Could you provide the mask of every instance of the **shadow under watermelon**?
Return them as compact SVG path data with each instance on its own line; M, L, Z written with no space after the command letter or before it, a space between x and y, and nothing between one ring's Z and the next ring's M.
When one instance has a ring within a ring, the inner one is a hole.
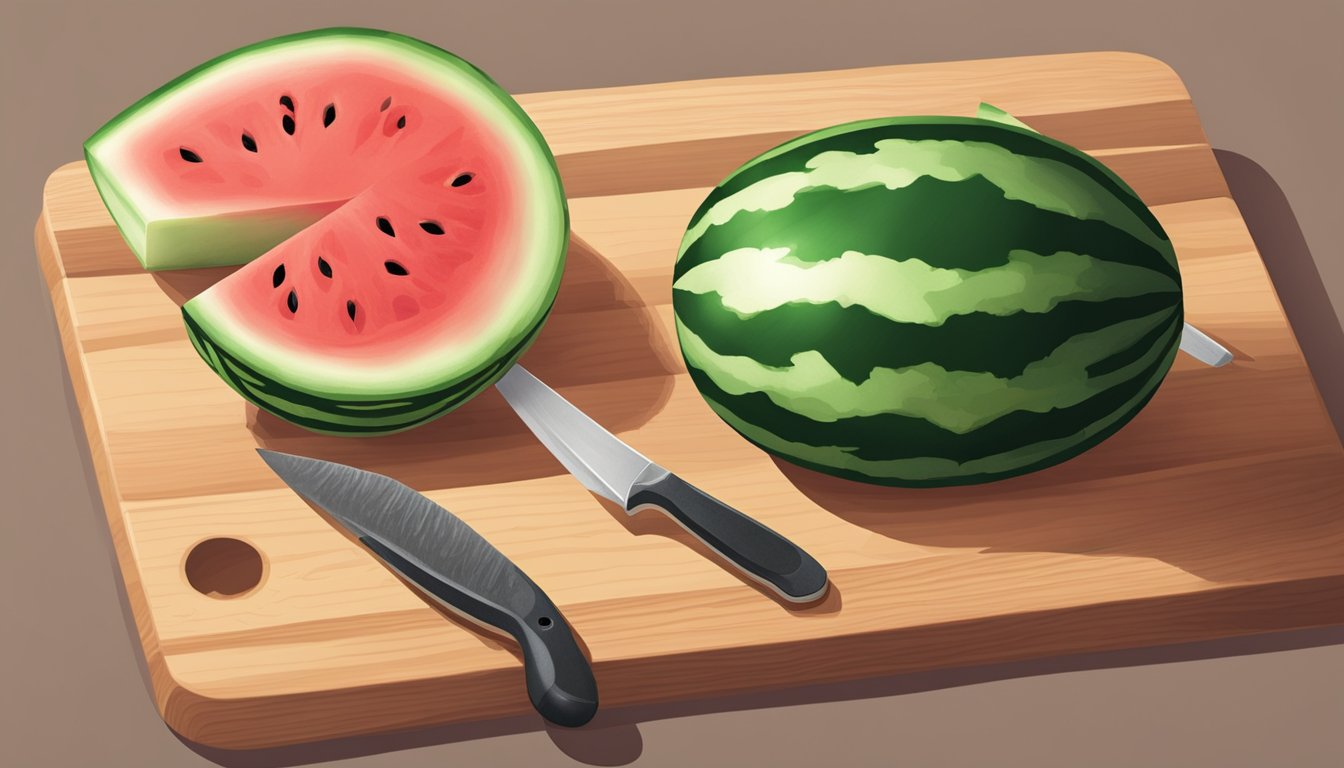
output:
M524 355L520 363L614 433L639 427L662 408L670 395L676 363L651 311L628 281L606 259L578 236L571 237L564 277L552 312L536 342ZM492 387L449 414L407 432L375 437L341 437L312 433L247 404L247 421L259 447L335 461L391 475L413 487L437 489L508 482L562 474L566 471L538 441Z

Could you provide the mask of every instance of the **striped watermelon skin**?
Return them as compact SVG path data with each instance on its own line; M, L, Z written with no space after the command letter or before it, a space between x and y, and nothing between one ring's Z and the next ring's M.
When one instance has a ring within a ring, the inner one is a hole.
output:
M310 431L340 436L383 435L407 430L446 414L473 397L504 374L527 349L540 331L544 321L539 321L518 344L481 370L464 378L416 396L368 399L354 404L347 397L327 397L308 391L292 388L230 352L211 338L185 310L183 316L189 340L198 353L231 388L261 408Z
M843 477L884 485L937 486L986 482L1040 469L1076 456L1122 428L1150 400L1175 358L1183 321L1181 281L1174 251L1160 224L1132 190L1101 164L1075 149L1007 121L952 117L903 117L840 125L795 139L748 162L713 190L694 215L682 243L674 273L673 300L677 332L689 373L711 408L749 441L793 463Z

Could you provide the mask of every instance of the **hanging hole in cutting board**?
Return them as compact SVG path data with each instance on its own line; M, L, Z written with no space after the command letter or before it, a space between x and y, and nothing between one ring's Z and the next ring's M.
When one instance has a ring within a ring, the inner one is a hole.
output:
M184 562L184 571L188 583L201 594L218 599L228 599L242 596L256 589L262 583L266 569L266 564L260 552L251 544L235 538L218 537L203 540L190 549Z

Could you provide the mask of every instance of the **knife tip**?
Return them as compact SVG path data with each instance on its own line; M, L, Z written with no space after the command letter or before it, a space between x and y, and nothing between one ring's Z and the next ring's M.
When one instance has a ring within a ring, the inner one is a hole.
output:
M257 448L256 451L263 461L275 471L280 472L281 465L289 463L285 460L295 458L287 454L264 448Z

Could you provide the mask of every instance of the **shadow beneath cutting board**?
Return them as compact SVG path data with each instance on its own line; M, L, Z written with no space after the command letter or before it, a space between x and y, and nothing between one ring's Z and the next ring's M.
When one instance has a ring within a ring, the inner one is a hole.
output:
M576 235L571 237L566 268L552 313L534 345L525 354L520 363L613 433L636 429L662 408L670 395L676 363L652 313L629 282L607 260ZM492 387L444 417L403 433L374 437L350 438L315 434L248 405L248 422L259 447L338 462L392 475L412 487L446 488L507 482L561 474L565 470L537 440Z
M1255 161L1231 151L1215 149L1214 154L1278 293L1283 307L1307 361L1337 433L1344 437L1344 331L1286 196L1268 172Z
M578 729L558 728L531 716L248 751L223 750L196 744L177 736L192 751L226 768L280 768L515 734L545 731L555 746L573 760L592 766L615 766L631 764L643 754L643 739L638 724L717 713L778 708L902 695L1026 677L1288 651L1344 643L1344 626L1255 635L1204 642L1054 657L809 686L785 690L737 694L710 699L605 709L588 725Z
M231 751L200 745L174 734L182 744L199 755L226 768L280 768L349 759L365 756L503 736L544 731L559 750L578 762L595 766L619 766L631 764L643 753L643 739L636 723L599 713L593 721L579 729L563 728L546 723L536 715L394 733L379 734L257 750Z
M1260 461L1259 467L1274 466L1278 478L1312 478L1310 461L1294 454L1293 435L1281 436L1275 446L1225 439L1237 433L1236 413L1246 408L1272 409L1311 394L1301 385L1289 390L1273 371L1257 369L1244 353L1227 368L1215 369L1180 363L1145 410L1117 434L1078 457L1039 472L983 485L924 489L890 488L846 481L775 460L782 474L799 490L823 508L852 523L900 541L938 547L979 549L985 552L1050 552L1154 558L1214 583L1252 580L1268 565L1290 562L1313 531L1321 537L1338 535L1338 516L1324 504L1313 504L1319 512L1304 512L1286 488L1264 487L1252 473L1228 473L1226 466L1239 466L1271 452L1284 458ZM1337 432L1344 433L1344 336L1295 217L1281 189L1261 166L1238 154L1216 150L1218 160L1287 313ZM1175 483L1163 482L1182 469L1173 467L1173 433L1207 448L1208 472L1195 465ZM1242 379L1230 396L1215 394L1208 382L1228 374ZM1268 515L1230 515L1238 502L1253 497ZM1090 504L1094 492L1104 489L1111 503ZM1275 516L1294 515L1293 526L1275 525Z

